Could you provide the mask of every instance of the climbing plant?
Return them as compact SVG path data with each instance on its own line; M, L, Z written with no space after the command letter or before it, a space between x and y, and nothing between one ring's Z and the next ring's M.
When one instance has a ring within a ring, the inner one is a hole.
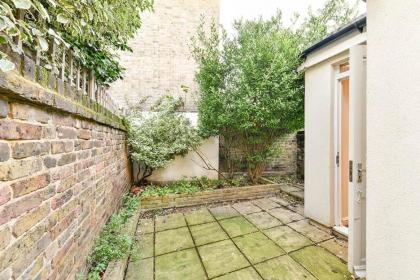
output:
M40 52L41 58L46 61L46 68L52 68L51 64L55 63L54 58L47 54L50 41L54 40L59 47L73 48L77 59L84 65L95 72L100 82L108 83L120 78L123 70L118 61L115 52L121 50L130 50L127 44L128 40L134 36L136 32L141 26L141 20L140 13L146 10L152 10L153 0L23 0L2 0L0 4L0 45L7 45L16 53L22 54L22 46ZM0 70L7 71L15 68L5 52L0 52Z

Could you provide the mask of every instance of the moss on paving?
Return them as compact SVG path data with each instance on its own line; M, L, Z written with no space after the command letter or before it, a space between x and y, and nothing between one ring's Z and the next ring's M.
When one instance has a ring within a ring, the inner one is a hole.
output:
M221 225L228 234L232 238L237 236L244 235L249 233L258 231L259 230L255 227L247 220L243 217L237 217L233 218L227 219L220 221Z
M352 279L351 275L347 270L347 266L342 262L335 256L322 247L314 246L310 246L298 251L291 253L291 257L298 262L320 280L348 280Z
M208 209L204 208L186 213L179 213L156 217L155 219L143 219L139 221L136 240L126 274L126 280L199 280L203 279L222 280L272 280L276 279L289 280L346 280L351 278L346 265L340 258L345 258L346 243L340 243L327 233L311 225L300 215L294 211L284 208L284 201L271 198L252 202L238 203L231 206L222 206Z

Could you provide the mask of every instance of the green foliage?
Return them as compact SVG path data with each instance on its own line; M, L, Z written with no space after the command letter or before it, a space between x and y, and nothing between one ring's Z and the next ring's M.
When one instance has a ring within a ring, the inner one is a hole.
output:
M126 121L128 130L128 141L130 149L130 155L132 160L142 166L143 175L140 177L140 169L136 180L141 181L151 175L154 170L165 167L177 156L184 156L191 150L196 148L200 144L201 139L198 135L196 130L191 124L189 120L177 111L182 105L182 100L169 97L165 97L153 107L153 111L147 117L137 111L133 111Z
M50 69L58 58L52 57L46 53L48 49L48 41L52 39L63 48L72 47L78 60L97 74L100 82L109 83L121 77L122 69L117 60L115 52L119 50L129 50L127 43L129 39L133 37L141 25L140 12L152 9L153 0L51 0L3 0L0 4L0 44L8 44L16 53L21 53L22 49L15 43L18 37L28 49L41 51L42 58ZM4 53L0 53L2 72L10 66L10 62ZM25 13L23 18L18 17L18 9Z
M192 52L199 66L196 78L200 87L199 116L199 128L203 137L221 135L226 148L228 162L236 159L228 153L232 147L239 148L246 157L246 163L250 180L255 183L261 176L267 159L273 152L273 145L278 138L302 128L304 116L304 87L303 74L297 71L298 66L302 63L301 52L311 42L324 36L327 31L326 24L332 21L334 26L348 20L353 10L342 0L329 0L325 7L316 13L310 13L301 26L286 27L282 22L281 12L270 20L240 21L235 23L236 36L230 39L224 31L220 33L215 23L211 25L210 34L205 32L204 22L200 27L192 45ZM230 164L231 169L236 164ZM229 170L232 175L234 170Z
M133 243L133 237L122 232L124 227L129 218L133 216L138 207L139 197L126 195L123 199L123 205L121 209L118 213L113 215L108 223L104 228L95 244L95 245L89 259L91 265L91 269L88 276L88 280L101 280L101 273L105 271L110 261L122 258L128 254Z
M170 194L194 193L207 190L218 189L228 187L238 187L242 186L245 182L242 178L236 179L230 181L218 180L213 180L206 177L201 177L199 178L192 178L190 179L184 178L178 181L162 186L148 185L141 194L141 197L158 196L164 196Z

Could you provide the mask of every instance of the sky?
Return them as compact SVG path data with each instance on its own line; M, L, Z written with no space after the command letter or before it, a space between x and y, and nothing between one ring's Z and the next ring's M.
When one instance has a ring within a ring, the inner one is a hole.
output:
M296 11L303 16L307 11L310 5L314 9L321 8L327 0L220 0L220 23L224 26L228 33L232 33L232 24L234 20L242 18L247 19L253 19L261 16L264 18L269 18L276 13L279 8L282 12L286 24L290 22L289 20ZM359 3L359 8L362 13L366 8L366 3ZM354 3L358 0L349 0L350 3Z

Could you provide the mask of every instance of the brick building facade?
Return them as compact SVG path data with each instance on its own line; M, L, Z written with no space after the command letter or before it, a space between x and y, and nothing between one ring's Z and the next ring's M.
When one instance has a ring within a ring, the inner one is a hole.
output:
M195 81L196 64L190 53L190 47L191 39L195 34L203 16L207 20L214 19L218 22L219 12L219 0L155 0L154 11L142 14L143 25L136 36L129 44L133 51L120 54L122 65L126 68L124 80L118 81L112 85L111 92L115 100L123 107L127 106L127 102L133 104L145 99L144 106L145 111L162 95L169 95L183 97L185 104L184 111L193 112L197 110L195 104L197 87ZM189 88L187 93L183 87Z

